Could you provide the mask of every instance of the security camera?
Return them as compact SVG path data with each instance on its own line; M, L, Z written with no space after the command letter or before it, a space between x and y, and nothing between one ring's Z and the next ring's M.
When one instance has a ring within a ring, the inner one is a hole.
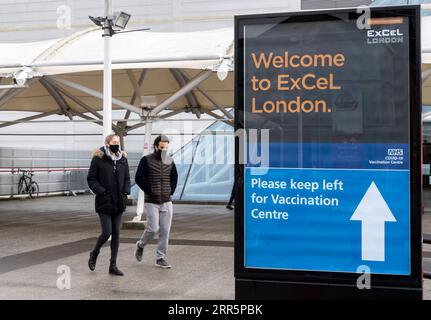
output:
M92 22L98 26L103 26L103 22L105 21L105 18L101 17L95 17L89 16L89 18Z
M25 68L25 69L18 71L14 76L14 83L18 85L19 86L24 86L26 83L28 79L33 77L32 72L32 70L28 68Z
M14 78L13 81L16 85L21 87L24 86L27 80L26 78Z
M229 59L224 59L220 64L218 67L217 71L217 75L218 77L221 81L225 80L228 75L228 73L231 69L231 63Z

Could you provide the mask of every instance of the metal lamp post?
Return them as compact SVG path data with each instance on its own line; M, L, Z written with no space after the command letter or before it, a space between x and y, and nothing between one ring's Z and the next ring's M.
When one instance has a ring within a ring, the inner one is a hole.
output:
M104 137L112 132L112 68L111 45L111 39L114 34L119 33L148 30L148 28L144 29L125 31L118 31L118 29L123 30L126 26L131 16L131 15L124 12L119 13L114 15L112 7L112 0L105 0L105 17L96 17L89 16L90 20L98 26L101 26L103 31L104 45L104 61L103 84L103 137ZM118 28L114 31L114 26Z
M110 18L113 14L112 9L112 0L105 0L105 16L106 18L103 25L104 49L104 62L103 85L103 135L102 139L112 132L112 68L111 45L111 39L112 35L111 28L112 28Z

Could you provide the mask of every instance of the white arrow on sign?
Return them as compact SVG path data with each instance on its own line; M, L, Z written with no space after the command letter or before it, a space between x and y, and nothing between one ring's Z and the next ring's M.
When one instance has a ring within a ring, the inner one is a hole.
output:
M362 222L362 260L373 261L385 261L385 222L396 222L396 220L387 204L376 185L373 181L357 207L350 220Z

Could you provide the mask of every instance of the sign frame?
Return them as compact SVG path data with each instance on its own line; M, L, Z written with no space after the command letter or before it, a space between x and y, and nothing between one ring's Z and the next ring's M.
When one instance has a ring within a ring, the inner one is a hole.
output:
M245 241L244 236L244 189L245 165L240 163L240 155L239 148L241 144L236 136L235 141L235 261L234 265L236 286L236 295L237 299L270 298L308 298L311 289L317 296L324 295L336 298L342 297L337 288L343 288L352 294L343 293L344 298L355 297L359 295L370 297L387 297L392 294L396 297L402 296L408 298L418 299L422 298L422 176L422 158L421 137L422 127L421 108L421 68L420 5L415 5L402 6L370 7L371 18L380 18L398 16L409 16L409 64L410 146L410 256L411 273L407 276L378 274L371 274L371 290L357 290L356 285L359 274L355 273L262 269L246 268L244 264ZM276 23L294 17L296 22L300 21L327 20L345 14L351 17L358 17L362 14L357 12L357 8L322 10L281 13L235 16L235 132L244 128L244 72L244 26L248 25L268 23Z

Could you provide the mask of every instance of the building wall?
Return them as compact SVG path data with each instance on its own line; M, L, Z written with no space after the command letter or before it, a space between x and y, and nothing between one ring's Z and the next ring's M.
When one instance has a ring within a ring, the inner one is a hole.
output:
M403 5L430 4L431 0L301 0L301 6L302 10L318 9L337 8L357 7L362 5L371 6L378 6L399 5ZM430 13L425 13L428 15Z
M129 28L149 27L154 31L190 31L210 29L233 26L233 16L239 14L291 11L298 11L300 7L300 0L277 0L261 1L237 0L112 0L114 11L124 11L133 15L129 23ZM104 0L0 0L0 42L22 42L43 40L63 37L93 25L88 18L89 15L98 16L104 14ZM53 124L47 129L46 124L22 124L0 129L0 146L7 147L30 148L48 148L58 150L90 150L96 146L100 145L102 128L94 124L72 123ZM142 151L144 128L132 132L140 136L129 135L125 138L126 148L130 151ZM0 117L5 120L14 120L30 115L21 113L0 112ZM198 132L208 126L211 122L193 122L186 131ZM190 140L191 136L175 137L172 151L176 151L183 144ZM165 122L154 127L154 132L161 132L166 126ZM184 126L180 123L169 123L169 126L182 130ZM47 133L65 134L62 136L40 136ZM124 112L114 112L114 117L120 117ZM53 116L46 119L64 119L59 117ZM32 135L18 136L23 133L32 133ZM16 136L2 134L18 134ZM74 132L81 135L73 136ZM85 133L96 135L82 135Z
M301 3L301 10L319 9L336 8L340 8L357 7L361 5L368 5L372 4L373 0L302 0Z
M102 134L102 126L93 123L73 122L67 121L64 116L50 116L39 120L44 121L60 120L65 122L46 123L16 124L8 127L0 128L0 147L17 148L30 148L60 150L85 151L90 151L95 148L101 146L103 141ZM152 140L159 134L164 133L169 135L171 139L170 149L173 153L192 139L193 135L200 132L210 125L214 121L182 121L160 121L153 124L153 131ZM124 138L125 148L128 152L143 152L145 130L145 126L132 131ZM11 121L29 116L34 113L24 112L0 112L0 119L6 121ZM125 111L113 110L113 119L124 118ZM186 119L191 116L187 114L180 114L173 117L177 119ZM201 120L211 118L206 115L202 115ZM137 115L131 114L131 120L136 119ZM131 121L128 125L134 125L136 122Z
M114 11L124 11L133 15L129 23L130 27L148 26L155 31L186 31L210 29L233 26L233 16L240 14L271 12L296 11L301 8L301 0L270 0L266 1L230 0L112 0ZM89 15L99 16L104 14L104 0L1 0L0 5L0 42L20 42L63 37L82 29L92 26Z
M17 170L30 170L34 171L33 180L38 183L41 195L48 193L71 191L78 191L89 190L86 179L91 160L91 151L68 151L30 148L26 149L10 148L4 148L0 147L0 197L16 195L18 192L18 183L21 175ZM131 173L131 178L133 184L135 172L141 157L141 153L128 153L128 160Z
M266 1L248 0L112 0L114 12L123 10L132 14L130 23L131 29L149 25L153 31L183 31L200 30L232 26L234 15L241 14L270 12L297 11L301 9L320 9L332 7L341 7L356 6L362 4L370 4L371 0L270 0ZM32 41L62 37L92 25L87 15L103 15L104 0L0 0L0 42L13 42ZM100 145L102 128L94 124L72 123L50 124L48 130L46 124L23 124L0 129L0 146L7 147L32 148L49 148L57 150L90 150L96 146ZM142 152L144 127L132 133L141 135L130 135L125 138L126 148L130 151ZM31 115L27 113L23 114L0 112L1 120L13 120ZM174 139L173 152L190 140L191 136ZM192 129L187 131L199 132L211 123L193 122ZM163 123L154 128L155 132L161 132L167 124ZM172 123L168 125L182 130L183 126L179 123ZM64 134L63 136L40 136L47 133ZM122 115L124 111L114 112L114 118ZM47 119L63 119L63 117L52 116ZM387 3L387 1L378 0L373 3ZM31 135L20 136L23 132ZM74 136L75 132L81 134Z

